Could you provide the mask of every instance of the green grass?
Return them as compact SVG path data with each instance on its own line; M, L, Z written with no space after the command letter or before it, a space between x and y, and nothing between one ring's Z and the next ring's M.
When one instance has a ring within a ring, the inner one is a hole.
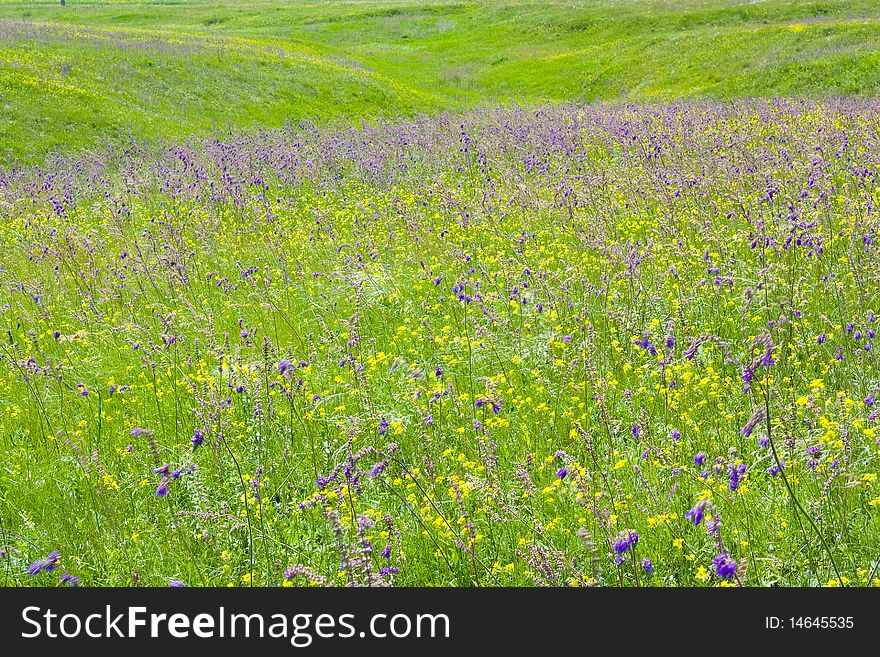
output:
M0 586L59 585L59 571L28 575L28 566L58 550L62 567L88 585L296 585L305 584L703 586L880 585L880 419L878 191L880 164L880 9L876 2L336 2L0 2Z
M880 10L873 1L740 3L720 1L696 3L650 1L549 3L387 2L76 2L0 3L0 150L4 160L40 161L50 151L79 149L97 141L162 140L256 125L279 126L287 120L320 122L415 114L482 103L535 103L574 100L661 101L670 99L875 94L880 82Z
M191 585L279 585L292 563L311 569L293 582L389 583L377 570L394 565L396 585L580 584L662 586L880 584L877 549L880 532L880 367L876 336L880 291L876 171L880 170L878 103L850 100L833 103L573 107L479 111L356 130L292 129L137 153L91 153L83 160L5 177L0 193L0 505L0 585L58 584L58 572L27 576L27 565L58 550L64 567L88 585L164 585L176 577ZM627 530L641 537L622 565L614 564L612 544ZM712 574L719 552L739 563L736 580ZM702 504L707 518L696 527L686 515ZM717 537L707 532L710 516L722 527ZM171 480L155 468L185 471ZM378 554L390 542L391 561Z

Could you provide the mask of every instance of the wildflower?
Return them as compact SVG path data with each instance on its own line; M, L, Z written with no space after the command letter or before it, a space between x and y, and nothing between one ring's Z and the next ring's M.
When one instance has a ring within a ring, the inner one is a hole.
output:
M738 489L741 479L746 473L746 464L731 464L729 467L729 490L734 491Z
M735 576L738 564L726 554L720 552L713 560L712 567L718 577L722 579L731 579Z
M152 435L152 430L138 427L134 427L130 432L132 437L139 437L146 436L148 437Z
M647 575L652 575L654 567L651 558L644 558L641 563L642 568Z
M569 471L568 467L563 466L563 467L559 469L556 473L556 477L561 480L564 480L569 473Z
M204 440L204 432L200 429L196 429L190 441L193 446L193 450L203 445Z
M65 571L60 579L60 583L67 586L74 587L78 586L79 582L79 576L72 575Z
M696 466L702 466L707 456L704 452L700 452L694 456L693 461Z
M865 398L864 402L867 407L872 407L874 406L876 402L874 394L870 394Z
M615 554L615 563L620 564L625 560L624 554L634 549L639 539L638 534L632 531L627 530L618 535L612 544L612 548Z
M705 509L708 504L708 500L700 500L693 508L686 512L685 518L690 521L696 526L700 524L704 516Z
M387 460L382 460L374 465L369 474L370 478L375 478L382 474L382 473L387 466L388 462Z
M43 571L50 572L56 569L60 560L60 554L54 551L42 560L32 563L27 570L28 574L32 577Z
M293 363L289 360L285 359L280 361L277 367L278 373L282 376L293 369Z
M185 586L184 582L178 579L173 579L169 581L169 587L176 588L181 588L185 587Z
M751 436L755 428L761 421L764 417L764 409L759 408L754 411L748 422L744 425L740 432L743 436L747 438Z
M378 430L379 435L385 434L389 428L389 424L383 416L380 422Z
M713 516L707 519L705 527L708 534L717 538L720 534L721 520L721 515L716 511Z

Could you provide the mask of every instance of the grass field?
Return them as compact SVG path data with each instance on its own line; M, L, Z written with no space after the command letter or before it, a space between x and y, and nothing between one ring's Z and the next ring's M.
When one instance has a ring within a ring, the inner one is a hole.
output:
M9 154L0 172L0 584L25 585L810 586L880 586L880 463L878 346L880 103L877 99L877 3L512 3L71 3L0 3L0 141Z
M656 2L637 0L618 2L294 2L67 2L2 2L0 8L0 155L37 163L49 151L86 147L96 141L159 140L258 124L279 128L286 120L357 121L367 117L410 115L484 103L540 103L572 100L665 101L680 98L721 99L736 97L805 96L815 98L831 94L875 95L880 79L880 8L871 0L831 2Z

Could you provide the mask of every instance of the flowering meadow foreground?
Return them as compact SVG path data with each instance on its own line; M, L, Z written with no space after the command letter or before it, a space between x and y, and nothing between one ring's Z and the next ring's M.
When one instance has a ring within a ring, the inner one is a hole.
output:
M879 584L878 331L880 101L831 99L658 106L563 106L481 110L351 128L298 125L157 149L110 149L0 174L2 321L0 356L0 537L3 585L405 585L798 586Z

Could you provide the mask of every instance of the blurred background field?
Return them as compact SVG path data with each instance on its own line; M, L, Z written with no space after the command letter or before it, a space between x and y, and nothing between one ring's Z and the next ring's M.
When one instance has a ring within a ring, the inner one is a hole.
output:
M762 2L625 0L618 2L371 2L206 2L66 2L3 2L0 11L0 162L39 162L48 152L81 148L97 141L160 140L232 127L279 126L289 120L333 121L416 114L483 103L539 103L571 100L664 101L679 98L725 99L735 97L874 95L880 80L880 7L875 1L801 2L770 0Z

